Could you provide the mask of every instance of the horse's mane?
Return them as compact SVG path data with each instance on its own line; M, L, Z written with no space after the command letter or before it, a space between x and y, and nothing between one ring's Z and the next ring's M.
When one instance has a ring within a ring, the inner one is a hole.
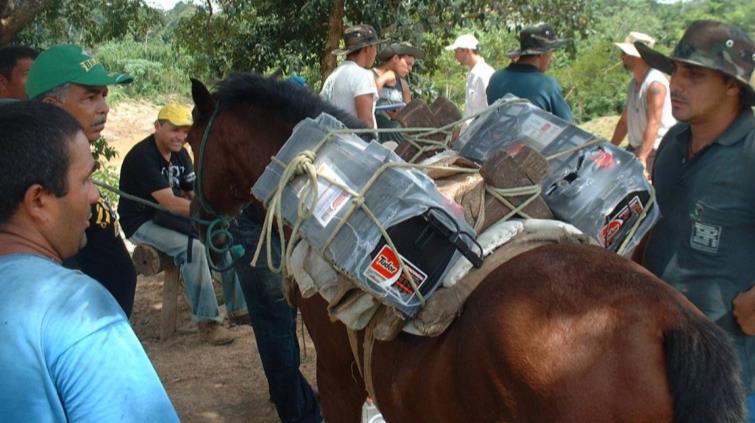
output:
M220 82L217 87L216 99L222 109L228 109L241 104L251 104L259 106L264 110L271 110L278 116L291 123L295 124L307 117L314 118L323 112L330 114L336 118L349 128L356 129L366 127L360 120L348 113L323 100L316 94L304 87L289 82L267 78L255 74L235 73Z

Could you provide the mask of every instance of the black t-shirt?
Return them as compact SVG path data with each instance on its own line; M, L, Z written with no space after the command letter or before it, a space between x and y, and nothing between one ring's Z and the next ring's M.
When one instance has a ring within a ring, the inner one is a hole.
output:
M90 226L86 229L87 245L74 257L65 261L64 265L69 268L77 268L87 275L101 283L115 298L126 314L130 316L133 304L136 281L136 272L129 254L121 237L117 215L105 198L101 197L97 203L92 206L92 213L90 219Z
M125 156L121 169L119 186L121 191L131 194L152 202L158 202L150 193L166 188L171 187L175 196L181 196L186 192L193 191L193 186L196 176L193 169L192 163L187 151L183 149L176 153L171 153L170 161L166 161L158 150L154 136L150 136L136 144ZM121 197L118 208L125 235L129 238L143 224L153 218L156 210L150 207L125 198Z

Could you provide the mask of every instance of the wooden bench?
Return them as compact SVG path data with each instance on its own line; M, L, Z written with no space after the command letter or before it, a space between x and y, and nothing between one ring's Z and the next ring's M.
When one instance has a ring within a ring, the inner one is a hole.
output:
M162 302L160 336L160 340L164 341L176 331L177 317L177 303L179 284L179 270L171 257L146 244L138 244L133 251L132 257L137 273L146 276L152 276L164 271L164 278L162 296Z

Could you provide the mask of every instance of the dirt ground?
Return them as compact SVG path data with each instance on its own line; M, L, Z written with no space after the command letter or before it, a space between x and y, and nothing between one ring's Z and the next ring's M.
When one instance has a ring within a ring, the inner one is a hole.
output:
M139 276L134 309L131 320L132 325L154 365L182 421L187 422L242 422L265 423L278 421L274 406L269 401L267 383L263 372L250 326L238 326L231 328L240 336L234 343L224 346L211 346L200 342L195 325L191 321L187 303L179 298L178 332L164 343L159 341L162 282L162 274L154 277ZM133 145L151 133L160 106L143 102L122 102L112 107L104 135L119 152L119 156L110 163L119 169L124 156ZM309 336L299 330L302 349L302 371L310 381L314 381L315 352ZM597 119L584 125L584 129L605 137L610 137L619 116Z
M162 274L151 277L139 276L134 308L131 319L132 326L144 346L180 417L183 422L237 422L270 423L279 421L274 406L269 400L268 388L256 347L256 343L250 326L238 326L231 328L239 337L234 343L223 346L211 346L200 341L196 327L191 321L188 305L183 297L178 300L179 309L177 333L164 342L159 342L160 314L162 306ZM132 146L152 132L159 106L150 103L121 102L112 107L104 133L105 137L119 151L119 156L109 163L119 169L123 158ZM307 334L299 340L302 347L302 372L314 382L314 348ZM215 286L220 294L220 287Z

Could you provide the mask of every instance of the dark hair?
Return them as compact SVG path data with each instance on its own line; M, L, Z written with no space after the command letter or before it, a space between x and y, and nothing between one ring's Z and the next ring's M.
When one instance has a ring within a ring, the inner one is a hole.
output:
M23 46L9 46L7 47L0 48L0 74L9 79L13 70L19 59L27 58L36 59L38 54L37 50Z
M36 102L16 102L0 106L0 125L3 129L0 133L0 178L0 224L5 223L15 212L29 187L38 184L58 197L65 196L68 190L67 177L70 162L69 151L69 144L81 129L79 124L72 116L62 109L52 105Z

